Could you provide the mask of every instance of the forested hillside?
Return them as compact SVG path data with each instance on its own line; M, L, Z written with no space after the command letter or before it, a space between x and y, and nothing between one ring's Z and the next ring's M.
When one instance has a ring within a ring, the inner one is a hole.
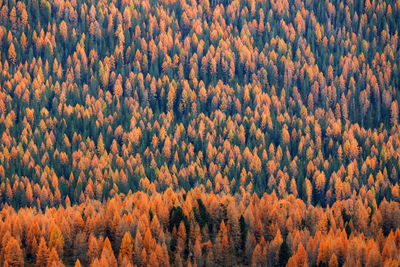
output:
M400 0L146 0L50 0L0 0L0 265L9 266L184 266L188 265L205 266L400 266L400 135L399 116L400 88L400 48L398 37L400 26Z

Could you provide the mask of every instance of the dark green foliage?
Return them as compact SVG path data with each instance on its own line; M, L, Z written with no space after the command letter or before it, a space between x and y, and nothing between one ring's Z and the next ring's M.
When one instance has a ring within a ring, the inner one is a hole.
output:
M189 229L189 224L187 216L183 214L182 208L180 207L174 207L170 210L169 223L169 231L172 232L172 231L175 226L177 230L182 220L188 233Z
M345 230L348 238L349 238L352 231L352 230L349 224L347 223L345 227Z
M193 210L196 220L200 226L200 228L202 228L206 225L210 223L210 215L206 209L205 205L204 204L201 199L197 199L198 207L199 205L198 210L195 206L193 209Z
M329 266L328 263L320 261L317 266L318 267L328 267Z
M149 214L150 222L152 221L153 217L154 217L153 212L150 208L149 210Z
M243 215L241 215L239 221L240 231L240 235L241 245L240 247L243 252L245 247L246 242L247 232L247 226L244 218Z
M285 267L287 263L291 256L291 251L286 241L286 239L285 238L281 245L279 250L278 259L278 266Z
M342 215L343 222L346 223L350 222L351 217L352 216L348 214L345 208L343 208L342 211L341 215Z

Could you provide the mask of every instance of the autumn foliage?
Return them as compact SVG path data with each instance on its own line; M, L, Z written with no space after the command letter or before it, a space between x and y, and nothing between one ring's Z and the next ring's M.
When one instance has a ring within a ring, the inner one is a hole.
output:
M400 2L381 0L304 0L142 0L101 1L0 0L0 266L183 266L243 265L266 266L393 266L400 265L400 159L399 92L400 84L399 52Z

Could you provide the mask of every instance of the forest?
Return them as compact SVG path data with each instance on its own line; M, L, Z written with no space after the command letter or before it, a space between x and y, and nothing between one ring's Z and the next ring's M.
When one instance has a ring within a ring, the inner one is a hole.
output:
M0 0L0 266L304 266L317 267L400 266L400 133L399 116L400 88L400 46L398 40L400 25L400 0L19 0Z

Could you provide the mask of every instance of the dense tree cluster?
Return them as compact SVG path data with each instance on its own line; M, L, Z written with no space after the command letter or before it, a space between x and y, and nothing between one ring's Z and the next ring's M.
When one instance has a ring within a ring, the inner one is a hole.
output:
M25 257L27 263L42 266L82 265L91 266L190 266L232 266L236 265L269 266L358 266L398 266L400 251L400 208L397 202L382 201L379 207L373 211L359 198L337 201L329 208L316 207L305 203L291 194L284 199L279 199L275 193L265 194L260 198L255 194L244 192L240 195L206 193L204 187L200 186L187 192L168 189L162 193L157 192L151 195L141 192L131 194L123 199L117 196L107 201L88 200L85 204L55 208L47 208L43 214L24 207L17 212L12 207L6 207L1 211L0 230L1 241L0 248L2 260L13 266L22 266Z
M66 264L90 264L96 259L104 264L193 264L262 264L268 259L268 265L309 264L348 265L376 260L375 264L396 264L399 246L400 157L399 94L400 80L398 31L400 27L400 1L372 0L198 0L81 0L0 0L0 199L2 240L0 262L17 265L25 260L42 266L62 261ZM101 216L106 216L111 204L115 218L103 222ZM116 202L122 205L137 204L122 210L114 207ZM32 236L26 237L33 221L37 222ZM148 203L136 211L139 200ZM147 244L136 246L148 234ZM93 233L93 219L100 227ZM158 225L148 228L154 219ZM164 202L162 213L157 205ZM155 239L162 232L164 240Z

